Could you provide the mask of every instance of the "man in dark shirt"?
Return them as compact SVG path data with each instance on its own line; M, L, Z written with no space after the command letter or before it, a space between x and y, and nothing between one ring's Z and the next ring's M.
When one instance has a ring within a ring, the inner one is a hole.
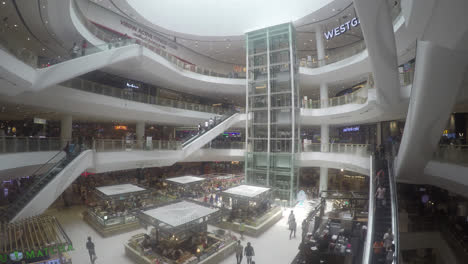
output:
M97 258L95 251L95 246L93 242L91 241L91 237L88 237L88 240L86 244L86 247L89 253L90 257L91 263L94 264L94 263Z

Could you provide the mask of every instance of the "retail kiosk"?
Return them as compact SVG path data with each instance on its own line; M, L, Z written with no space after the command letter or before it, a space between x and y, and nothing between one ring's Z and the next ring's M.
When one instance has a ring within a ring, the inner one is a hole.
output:
M89 204L88 208L84 213L84 220L89 224L99 233L104 237L123 233L138 229L140 226L139 222L135 215L140 210L155 203L150 190L131 184L121 184L116 185L97 187L95 190L95 202Z
M139 218L143 224L151 227L149 234L140 234L133 236L125 246L126 255L132 259L135 263L146 264L154 263L183 264L189 264L198 263L211 264L218 263L234 252L236 242L235 237L225 234L224 230L219 230L215 233L211 233L207 231L207 224L219 221L223 214L220 209L207 207L205 204L199 202L183 200L178 200L163 206L144 211L139 214Z
M240 223L243 223L245 228L245 233L251 236L258 236L282 218L282 209L272 203L273 195L272 189L268 188L250 185L239 185L239 186L231 188L225 191L221 192L222 202L222 207L230 210L229 214L220 223L220 227L237 231L239 231Z
M168 178L165 180L168 186L168 194L178 198L195 198L200 197L204 195L203 184L205 182L206 178L191 176L184 176L178 177Z
M72 262L69 252L74 250L73 246L71 241L55 217L47 216L39 216L25 219L11 223L0 223L0 263L27 263L36 264L40 263L63 264L71 264Z

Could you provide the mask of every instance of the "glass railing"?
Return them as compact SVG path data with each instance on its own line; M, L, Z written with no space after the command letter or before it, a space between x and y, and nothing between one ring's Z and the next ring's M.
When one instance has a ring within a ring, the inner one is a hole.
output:
M468 145L439 145L437 150L434 152L433 159L443 162L459 164L468 166Z
M219 107L213 107L213 106L187 102L154 96L146 94L133 92L123 89L101 84L78 78L74 78L60 84L61 85L72 88L103 95L144 103L177 108L188 110L219 114L226 114L229 110Z
M37 54L22 45L18 45L19 41L14 40L12 35L7 32L0 30L0 48L6 52L14 56L19 60L30 66L36 68L38 59Z
M231 142L221 141L214 140L204 146L203 145L203 149L245 149L245 142L241 142L235 141Z
M366 46L364 40L363 40L347 47L342 48L342 50L332 54L326 55L324 59L319 60L316 55L311 57L311 60L301 59L300 64L301 67L314 68L320 67L337 62L350 57L359 53L365 50Z
M304 99L302 103L303 108L308 109L316 109L330 107L338 106L348 104L363 104L367 102L368 95L368 91L367 86L351 93L336 97L329 98L328 100L314 100L310 99L306 101ZM326 107L322 107L322 105L327 105Z
M136 43L145 47L157 54L165 58L165 59L181 69L197 73L210 76L226 78L245 79L245 73L238 73L234 72L230 73L221 73L214 70L198 66L180 59L176 56L171 54L164 50L140 41L136 41ZM90 32L100 39L106 42L114 42L120 38L124 38L124 36L109 32L102 29L97 26L89 21L80 11L79 7L74 3L75 7L73 8L76 10L81 22L85 25Z
M323 144L319 143L304 143L302 150L302 152L324 152L341 153L345 153L357 155L367 157L371 155L373 151L372 149L373 145L369 144L358 144L336 143Z
M47 137L42 138L40 137L0 137L0 153L9 153L26 152L49 151L54 151L61 150L61 146L64 146L68 140L63 140L59 138Z
M92 145L92 149L98 152L116 152L121 151L144 150L148 151L161 150L181 150L181 141L165 140L138 140L116 139L94 139Z

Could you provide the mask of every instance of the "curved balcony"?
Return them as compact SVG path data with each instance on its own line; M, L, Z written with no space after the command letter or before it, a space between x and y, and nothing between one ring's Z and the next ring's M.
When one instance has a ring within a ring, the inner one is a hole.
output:
M434 160L445 163L451 163L468 167L468 145L439 145L438 149L434 152L433 159Z
M143 103L171 107L181 109L211 113L222 115L227 113L230 111L224 108L194 103L187 102L154 96L149 95L147 94L131 92L124 89L114 87L78 78L74 78L59 84L68 87L84 91L118 98Z
M8 153L31 152L54 151L59 151L66 144L67 140L63 140L59 138L49 137L42 137L44 138L36 137L14 137L9 136L5 137L0 137L0 153Z
M316 109L332 107L339 106L347 104L363 104L367 102L368 96L368 90L367 86L351 93L336 97L329 98L328 100L314 100L310 99L307 101L303 100L302 104L302 108L307 109Z
M326 55L324 59L320 60L315 56L310 56L310 60L306 60L305 58L301 59L300 63L300 67L311 68L316 68L320 67L340 61L353 56L362 52L367 49L364 40L361 40L356 43L346 47L337 52Z

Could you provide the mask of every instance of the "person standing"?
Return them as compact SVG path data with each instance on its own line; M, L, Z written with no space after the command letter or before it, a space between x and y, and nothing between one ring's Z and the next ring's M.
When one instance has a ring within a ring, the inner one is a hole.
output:
M386 254L386 262L384 263L388 264L392 264L394 259L394 257L395 245L392 244L390 248L388 250Z
M240 238L242 239L244 238L243 235L245 231L245 225L242 219L239 224L239 232L241 236Z
M200 122L198 125L198 134L201 134L202 132L202 126Z
M78 55L79 49L80 49L78 45L75 43L74 43L72 48L71 51L71 56L72 58L76 58Z
M88 237L88 240L86 244L86 247L89 253L90 259L92 264L94 264L97 257L95 251L95 246L91 239L91 237Z
M393 240L393 236L391 228L390 227L384 235L383 238L384 244L384 248L385 246L386 251L390 250L390 249L392 245Z
M305 240L304 239L306 236L308 232L308 224L307 219L304 219L301 226L302 230L302 238L301 242Z
M250 242L248 242L246 247L245 248L245 255L247 259L247 264L252 264L252 257L255 256L254 248L252 247Z
M210 118L209 121L209 129L213 128L214 126L214 122L213 118Z
M294 216L293 210L291 210L290 215L288 217L288 225L290 225L290 223L294 218L295 220L295 214Z
M380 204L381 206L385 206L385 193L386 189L383 187L381 186L380 185L376 191L376 197L379 202L378 201L378 205Z
M297 224L295 218L293 217L291 221L289 223L290 235L289 237L290 241L293 234L294 232L294 239L296 236L296 230Z
M242 262L243 254L243 245L242 245L240 240L238 240L238 244L236 246L235 253L236 251L236 256L237 264L240 264Z

